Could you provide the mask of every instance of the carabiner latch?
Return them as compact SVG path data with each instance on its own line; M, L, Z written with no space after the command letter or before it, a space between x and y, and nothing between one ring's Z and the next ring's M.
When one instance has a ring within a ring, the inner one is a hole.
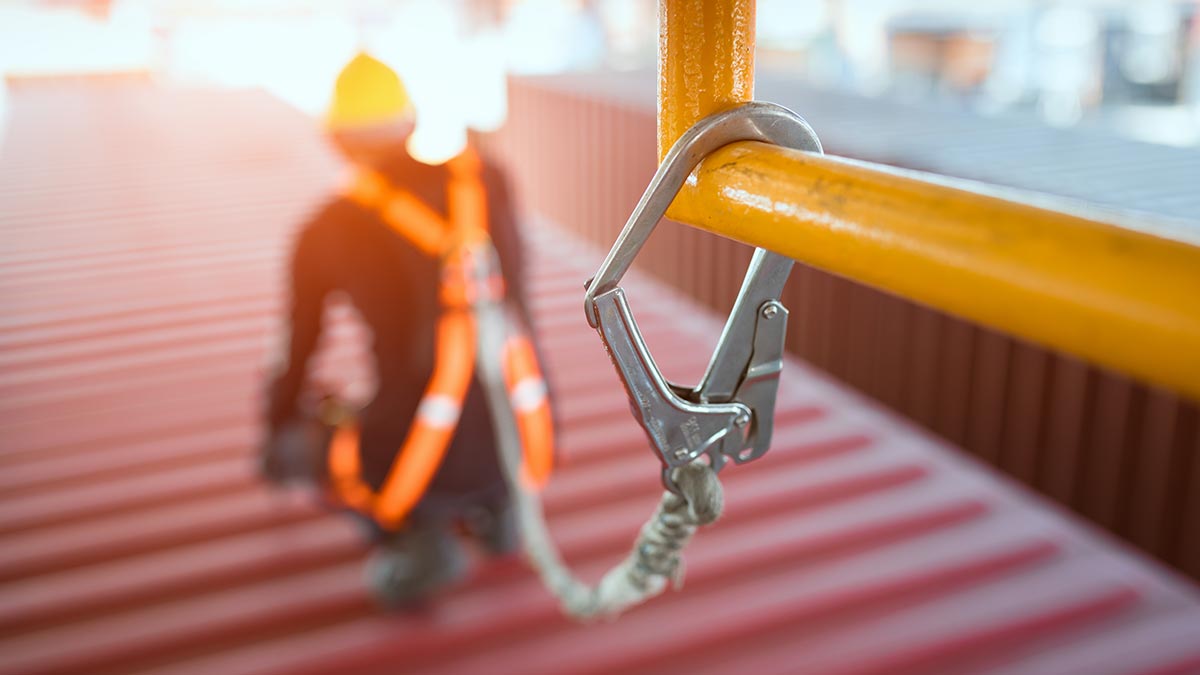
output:
M761 457L769 449L786 329L787 310L778 300L793 263L791 259L759 248L755 251L738 296L701 382L692 389L667 382L651 356L619 283L692 170L707 154L736 141L758 141L821 154L820 142L809 125L796 113L775 104L751 103L703 119L682 135L668 152L594 278L589 282L585 296L585 311L589 324L597 329L628 393L632 411L661 458L663 486L675 493L680 492L671 477L674 469L706 456L714 471L720 471L728 461L741 464Z

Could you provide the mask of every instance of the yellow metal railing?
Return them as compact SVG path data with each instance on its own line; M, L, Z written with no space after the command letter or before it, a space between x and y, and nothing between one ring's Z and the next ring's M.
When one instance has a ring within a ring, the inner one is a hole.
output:
M727 145L701 162L667 214L689 225L788 256L811 265L1085 359L1200 400L1200 247L1120 226L1105 216L1040 207L1021 197L926 175L748 142ZM754 0L660 0L659 109L659 157L683 131L703 117L753 98Z

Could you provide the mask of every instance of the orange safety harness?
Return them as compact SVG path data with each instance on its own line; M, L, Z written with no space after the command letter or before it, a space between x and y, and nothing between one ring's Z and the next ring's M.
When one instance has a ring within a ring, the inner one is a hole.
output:
M380 490L376 493L362 480L358 429L352 425L340 425L333 437L328 458L329 482L337 500L374 518L382 527L397 529L427 489L454 436L475 368L477 337L472 305L479 299L502 302L506 294L502 277L497 272L480 281L476 272L482 256L495 256L488 229L486 193L481 177L481 162L470 149L448 162L450 175L447 192L448 218L444 218L410 192L391 185L386 178L371 170L361 170L343 196L378 213L390 227L422 251L442 261L439 288L441 313L437 323L433 372L417 409L416 416ZM532 343L517 321L510 320L502 359L510 405L517 422L523 449L522 483L531 489L542 486L551 471L554 453L552 419L547 390Z

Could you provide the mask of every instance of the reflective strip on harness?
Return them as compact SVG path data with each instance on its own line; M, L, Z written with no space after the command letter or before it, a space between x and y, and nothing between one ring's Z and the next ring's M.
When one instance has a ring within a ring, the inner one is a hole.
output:
M510 394L513 409L518 413L531 412L545 403L547 396L547 388L545 382L539 377L530 376L519 382L511 389Z
M461 413L461 405L455 400L445 395L431 394L424 397L418 406L417 415L421 422L432 427L452 427L457 424Z

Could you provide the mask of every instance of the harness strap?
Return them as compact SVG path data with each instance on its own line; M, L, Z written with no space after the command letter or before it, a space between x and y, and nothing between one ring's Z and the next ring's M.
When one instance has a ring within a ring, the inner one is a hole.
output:
M439 318L434 371L403 444L378 495L361 479L360 441L358 427L351 424L339 426L331 443L328 462L332 489L343 503L357 510L372 514L381 526L397 528L428 487L452 439L461 415L461 406L471 382L474 369L473 359L463 359L460 354L473 352L475 348L475 328L473 319L465 311L450 311Z
M379 214L390 227L427 255L440 258L449 247L450 229L437 212L410 192L393 188L387 179L374 170L360 169L344 192L343 196Z
M539 489L546 483L553 465L554 447L552 414L549 404L547 386L542 376L532 342L522 334L509 338L506 344L503 363L504 374L512 410L516 418L524 457L521 474L522 483L527 487Z
M442 259L439 297L443 310L437 326L434 369L409 431L378 494L362 481L359 431L355 425L343 425L336 430L328 457L330 486L339 500L348 506L373 516L382 527L398 528L429 486L454 436L474 373L478 331L471 309L480 298L503 302L505 290L498 268L486 279L477 280L478 256L494 255L487 227L486 191L480 176L481 162L471 150L449 162L450 179L447 187L448 221L410 192L396 188L375 171L362 170L346 191L344 196L379 213L386 223L425 253ZM543 485L553 462L553 429L548 397L532 344L511 321L512 337L505 346L503 358L509 383L509 392L525 449L525 483L533 488Z

